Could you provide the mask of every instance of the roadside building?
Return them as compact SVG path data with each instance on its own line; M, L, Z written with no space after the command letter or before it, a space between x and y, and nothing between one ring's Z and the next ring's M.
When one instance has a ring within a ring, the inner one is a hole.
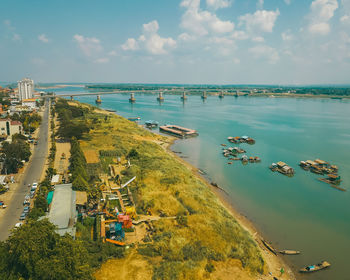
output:
M32 99L23 99L22 102L22 106L26 106L32 109L33 110L35 110L37 108L36 103L36 99L34 98L30 98Z
M57 226L56 232L62 236L67 233L75 237L76 209L76 192L72 190L72 184L61 184L55 186L55 189L53 193L52 200L50 204L50 210L47 216L50 222Z
M19 100L28 99L29 99L33 98L34 94L34 81L28 78L25 78L20 81L18 81L18 96Z
M22 123L18 121L13 121L9 119L0 119L0 137L4 138L5 137L11 136L17 133L20 134L24 133L23 132Z

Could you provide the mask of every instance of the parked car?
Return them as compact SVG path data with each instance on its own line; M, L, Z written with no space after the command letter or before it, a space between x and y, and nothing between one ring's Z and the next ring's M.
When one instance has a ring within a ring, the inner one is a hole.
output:
M20 222L15 224L15 228L18 228L22 226L23 224L23 222Z
M30 198L33 198L35 195L35 190L34 190L30 192Z
M22 213L19 219L20 220L25 220L27 215L27 213L23 212Z
M26 205L30 205L30 200L29 199L25 199L23 202L24 207Z
M23 213L27 213L28 214L30 210L30 207L29 206L25 206L23 212Z
M32 187L33 188L37 188L38 187L38 183L37 182L33 182Z

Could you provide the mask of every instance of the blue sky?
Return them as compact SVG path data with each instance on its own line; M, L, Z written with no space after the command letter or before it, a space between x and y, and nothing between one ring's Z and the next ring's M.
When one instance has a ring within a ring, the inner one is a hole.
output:
M172 0L76 0L72 1L56 0L45 1L37 0L1 0L0 5L0 81L15 81L27 76L39 82L92 82L183 83L250 84L349 84L350 70L350 0Z

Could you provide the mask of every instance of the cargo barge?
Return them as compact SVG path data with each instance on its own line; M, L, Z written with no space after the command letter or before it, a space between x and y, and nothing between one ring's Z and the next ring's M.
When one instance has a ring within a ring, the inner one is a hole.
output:
M159 127L160 132L162 132L170 134L180 138L185 138L198 136L198 132L195 130L178 126L176 125L165 125Z

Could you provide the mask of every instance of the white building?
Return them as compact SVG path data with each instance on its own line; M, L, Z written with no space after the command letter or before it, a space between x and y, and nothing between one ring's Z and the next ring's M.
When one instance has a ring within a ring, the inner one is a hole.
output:
M18 121L13 121L9 119L0 119L0 137L4 137L11 136L17 133L18 134L22 134L23 130L22 125L22 123Z
M19 100L28 99L29 99L33 98L34 94L34 81L28 78L25 78L20 81L18 81L18 94Z
M26 106L32 109L36 109L36 99L34 98L30 99L22 99L22 106Z

